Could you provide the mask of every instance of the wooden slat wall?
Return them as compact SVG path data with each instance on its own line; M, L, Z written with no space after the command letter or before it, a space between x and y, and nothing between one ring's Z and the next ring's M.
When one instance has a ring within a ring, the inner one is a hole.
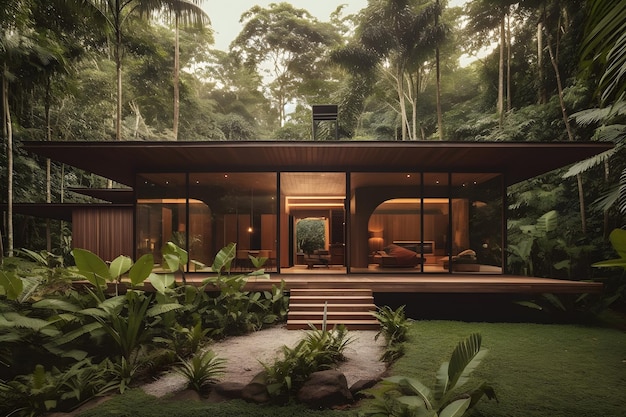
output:
M73 247L90 250L106 261L110 261L121 255L126 255L133 258L133 207L111 207L113 208L83 209L77 209L73 211L72 220L72 233Z

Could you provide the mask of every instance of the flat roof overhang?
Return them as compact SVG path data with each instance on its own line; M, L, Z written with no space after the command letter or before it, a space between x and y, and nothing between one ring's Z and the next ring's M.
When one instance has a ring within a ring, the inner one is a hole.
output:
M133 204L83 203L13 203L13 212L17 214L30 216L49 219L53 219L72 222L72 215L75 210L80 209L109 208L134 208ZM6 204L0 206L1 210L6 211L7 207Z
M400 171L461 172L502 172L507 186L557 169L612 149L614 144L605 142L471 142L425 141L398 142L386 141L237 141L185 142L126 141L88 142L32 141L24 143L24 147L31 152L87 171L129 186L133 186L136 172L250 172L279 171L321 172L326 171L345 172L396 172Z

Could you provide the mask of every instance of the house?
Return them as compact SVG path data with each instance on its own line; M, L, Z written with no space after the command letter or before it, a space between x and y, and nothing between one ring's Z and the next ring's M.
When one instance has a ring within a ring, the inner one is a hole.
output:
M72 221L73 246L89 249L109 260L122 253L136 258L145 253L153 253L158 263L162 244L171 240L189 250L188 272L207 271L217 250L234 241L239 252L235 267L243 270L250 267L248 255L268 257L268 269L278 273L300 273L330 269L339 274L440 274L471 273L506 274L506 191L509 186L611 149L612 144L593 142L418 142L340 141L290 142L283 141L175 142L124 141L120 142L29 142L24 146L30 152L112 179L118 188L105 190L75 190L102 199L102 204L64 206L46 205L48 216L57 210ZM299 228L305 220L317 224L317 251L327 262L312 262ZM42 208L22 206L15 211L36 214Z

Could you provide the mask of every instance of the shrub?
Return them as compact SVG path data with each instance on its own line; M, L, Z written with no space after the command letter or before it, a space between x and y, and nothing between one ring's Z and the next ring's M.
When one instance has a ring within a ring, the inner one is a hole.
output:
M385 362L393 362L404 355L405 348L403 343L407 341L410 324L410 319L407 319L404 310L406 306L401 306L397 309L393 310L388 306L378 307L378 310L372 313L381 325L381 329L375 337L376 341L382 334L386 343L385 350L380 359Z
M279 398L287 396L293 392L297 391L313 372L327 369L333 364L345 359L343 355L343 351L351 341L344 326L339 326L330 331L313 329L293 348L282 346L283 358L277 360L271 365L263 364L266 376L267 391L272 397Z
M185 377L187 381L187 387L201 393L208 385L215 382L218 376L223 375L225 368L225 360L217 357L212 351L208 350L204 352L195 354L189 359L181 359L179 365L174 368L174 371Z

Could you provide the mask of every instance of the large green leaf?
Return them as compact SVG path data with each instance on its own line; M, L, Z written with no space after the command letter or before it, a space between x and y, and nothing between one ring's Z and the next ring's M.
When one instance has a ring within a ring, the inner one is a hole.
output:
M103 260L93 253L85 249L75 248L72 251L79 274L83 276L91 283L96 286L105 286L107 281L111 281L111 278L109 268Z
M57 310L68 312L78 312L81 308L75 304L65 300L48 298L37 302L32 305L34 309L35 308Z
M149 276L149 281L153 286L159 293L164 294L168 288L172 286L175 282L175 278L174 274L161 274L151 273Z
M229 271L231 266L232 261L235 259L236 253L236 243L231 242L225 247L220 250L217 254L213 263L212 268L213 272L220 272L223 270Z
M167 265L168 269L173 272L178 270L182 266L186 265L188 261L188 252L178 246L172 242L167 242L162 249L162 255L164 260Z
M129 274L132 286L136 286L144 282L153 270L154 264L154 259L152 254L145 254L139 258L131 268Z
M402 388L407 391L415 394L421 398L425 405L428 410L433 408L429 398L431 394L431 390L417 379L407 377L403 376L395 376L387 378L383 380L397 384Z
M9 300L16 300L23 291L23 283L21 279L17 277L15 271L10 271L0 270L0 286L3 287L6 295Z
M553 231L557 229L557 225L558 215L557 211L553 210L542 215L537 221L537 230L545 233Z
M450 383L448 371L449 367L449 362L443 362L440 366L436 374L436 378L434 396L438 400L444 397L444 396L448 390L449 384Z
M449 384L447 390L449 391L464 384L467 380L472 372L478 365L487 352L486 350L481 350L481 344L482 338L480 334L475 333L459 343L452 354L448 369Z
M439 412L439 417L461 417L469 407L471 402L471 398L466 398L462 399L456 400L447 405L444 409Z
M146 315L148 317L154 317L172 311L178 310L183 308L182 304L174 303L168 303L166 304L157 304L147 310Z
M109 267L109 272L111 279L115 280L127 272L132 267L132 262L131 258L126 256L120 255L112 261Z
M613 247L618 254L622 259L626 259L626 230L620 229L615 229L609 234L609 239Z
M1 325L8 327L22 328L29 329L35 331L42 331L44 328L53 324L53 322L37 318L29 317L23 315L15 312L7 312L3 314L3 319L5 319Z

